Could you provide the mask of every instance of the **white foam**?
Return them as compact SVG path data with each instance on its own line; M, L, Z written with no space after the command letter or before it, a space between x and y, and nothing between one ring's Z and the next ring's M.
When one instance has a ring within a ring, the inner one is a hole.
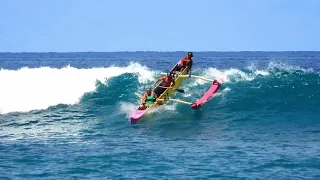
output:
M253 74L258 75L267 76L271 74L267 71L269 70L264 70L260 69L254 64L252 62L252 64L248 66L248 71L249 69L252 73L253 71Z
M211 68L211 67L201 71L200 75L209 79L214 79L219 81L223 83L230 82L231 82L231 78L232 79L237 82L238 81L252 81L254 78L254 76L244 72L238 69L230 68L232 69L219 70L215 68ZM201 85L209 82L200 79L196 79L192 84L191 82L191 86Z
M186 97L191 97L192 95L192 93L185 93L181 96Z
M136 105L132 103L126 102L121 102L118 104L120 104L119 108L120 112L122 112L126 114L126 118L128 119L128 122L131 115L132 115L139 105Z
M126 114L126 118L130 121L130 116L132 115L139 105L139 103L135 104L136 103L123 102L118 103L120 104L119 109L119 113L123 113ZM148 112L146 113L151 114L149 113L159 114L171 112L172 113L176 113L176 103L168 103L164 106L159 106L155 108L148 110Z
M291 65L281 62L270 62L267 69L270 71L274 71L275 69L279 69L279 70L291 72L298 71L302 71L304 73L310 73L315 71L311 68L302 68L298 66Z
M227 92L231 90L231 89L227 87L227 88L224 89L223 92Z
M313 69L309 68L308 69L299 67L300 66L295 66L287 64L280 62L269 62L266 68L258 68L254 63L250 64L246 69L249 71L245 71L238 69L234 68L226 69L218 69L210 67L206 69L200 69L202 70L197 69L196 72L200 72L200 76L202 76L211 79L215 79L224 83L229 82L229 83L243 81L251 81L255 79L259 76L268 76L275 73L278 74L277 69L283 71L291 72L300 71L303 73L307 73L314 72ZM191 84L193 86L206 83L207 82L202 80L198 79Z
M132 63L125 67L118 67L114 66L103 68L79 69L68 66L60 69L47 67L35 68L22 68L18 70L10 70L0 69L0 80L1 84L0 93L0 105L1 113L16 112L16 111L25 112L37 109L45 109L51 106L59 104L76 104L84 93L94 91L96 88L95 83L98 80L105 84L106 79L126 73L137 73L139 82L142 83L146 83L151 80L154 80L154 73L145 66L142 66L137 63Z

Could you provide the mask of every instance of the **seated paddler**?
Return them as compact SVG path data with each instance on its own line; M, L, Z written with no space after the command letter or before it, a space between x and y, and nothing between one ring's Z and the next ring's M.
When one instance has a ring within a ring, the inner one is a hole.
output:
M174 75L171 71L171 73L167 73L167 75L162 77L161 77L154 82L154 87L159 81L163 81L158 85L163 87L158 87L155 89L155 93L160 97L160 95L168 88L162 88L165 87L170 87L175 85L175 80Z
M143 110L147 108L148 107L149 107L155 102L158 97L156 93L154 91L153 93L151 89L150 86L142 97L142 103L140 107L139 106L139 110Z
M177 64L174 70L176 71L180 71L181 72L187 67L189 67L189 71L191 70L193 62L193 52L188 52L187 56L185 56L180 60L180 64Z

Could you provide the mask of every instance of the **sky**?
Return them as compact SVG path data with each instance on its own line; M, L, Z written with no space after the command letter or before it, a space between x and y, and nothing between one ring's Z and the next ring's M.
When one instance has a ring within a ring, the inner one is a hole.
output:
M148 0L50 0L0 0L0 52L83 52L92 51L99 52L122 51L320 51L320 0L243 0L239 1L231 0L160 0L156 1Z

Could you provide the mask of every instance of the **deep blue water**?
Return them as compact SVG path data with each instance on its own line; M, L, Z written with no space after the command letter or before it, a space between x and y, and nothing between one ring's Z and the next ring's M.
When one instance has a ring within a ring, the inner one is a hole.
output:
M128 119L139 103L139 99L146 87L151 85L161 72L169 71L172 67L186 52L115 52L113 53L0 53L0 179L215 179L320 179L320 52L195 52L193 73L213 79L223 79L224 82L216 95L202 108L196 111L183 104L170 103L139 123L131 125ZM176 93L173 97L192 102L201 97L210 84L195 79L186 79L181 87L186 93Z

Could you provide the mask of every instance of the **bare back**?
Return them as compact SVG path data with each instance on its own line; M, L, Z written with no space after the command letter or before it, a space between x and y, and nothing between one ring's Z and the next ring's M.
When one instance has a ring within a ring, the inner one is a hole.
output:
M188 66L190 67L191 62L192 60L187 57L189 56L185 56L184 58L183 56L182 63L182 67L184 68Z
M162 78L163 82L162 81L162 86L169 87L173 81L173 79L170 79L166 76Z

